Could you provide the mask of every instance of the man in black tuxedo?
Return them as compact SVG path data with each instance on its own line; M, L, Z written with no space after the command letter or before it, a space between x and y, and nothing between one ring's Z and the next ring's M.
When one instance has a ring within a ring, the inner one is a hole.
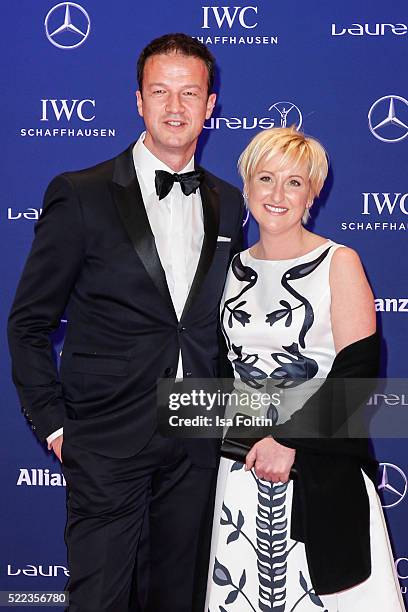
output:
M205 120L210 117L217 97L213 92L214 60L204 45L184 34L165 35L149 44L139 57L137 106L147 128L136 143L115 158L88 169L61 174L49 184L32 248L16 294L9 322L9 339L13 362L13 376L25 414L39 438L46 441L62 461L69 492L66 538L70 571L70 611L75 612L125 612L129 606L132 578L138 572L143 588L139 589L139 609L151 612L186 612L203 609L202 591L208 532L217 461L217 444L212 440L180 440L161 437L156 428L156 385L158 378L205 378L219 375L218 308L228 264L240 241L243 207L240 191L194 164L194 151ZM53 361L50 338L66 310L68 325L59 374Z

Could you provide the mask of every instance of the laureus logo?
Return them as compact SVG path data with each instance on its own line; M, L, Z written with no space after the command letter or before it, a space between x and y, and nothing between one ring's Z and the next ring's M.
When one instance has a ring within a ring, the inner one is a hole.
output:
M407 25L403 23L398 23L394 24L390 23L354 23L349 26L341 26L332 22L331 31L331 35L334 36L384 36L389 34L397 36L406 35L408 30Z
M69 572L66 566L60 565L41 565L28 564L24 566L20 567L14 567L13 564L7 564L7 576L18 576L22 574L29 577L56 577L60 575L65 576L69 576Z
M244 129L242 130L267 129L274 127L283 127L295 125L296 129L300 129L303 121L302 114L298 106L292 102L282 101L272 104L268 109L268 115L261 117L252 116L234 117L211 117L204 125L204 129L217 129L226 128L231 130Z
M287 126L295 125L297 130L301 128L303 121L302 113L298 107L294 103L285 101L281 101L274 104L268 109L271 113L271 118L273 118L275 126L279 125L284 128L289 127Z

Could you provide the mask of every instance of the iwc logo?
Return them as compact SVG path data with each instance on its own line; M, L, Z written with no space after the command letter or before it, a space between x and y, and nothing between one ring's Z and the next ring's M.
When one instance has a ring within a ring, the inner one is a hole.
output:
M265 45L278 45L278 36L264 31L263 23L266 20L259 14L258 6L251 5L235 6L218 6L207 5L201 7L202 11L201 24L202 35L194 37L207 45L234 45L238 46Z
M44 21L45 31L47 38L51 44L60 49L74 49L82 45L88 37L90 32L90 19L88 14L83 7L76 3L72 2L63 2L54 6L47 14Z
M74 137L78 138L89 137L116 137L116 128L111 128L99 127L93 123L96 119L96 100L88 98L80 99L79 97L70 99L64 98L44 98L40 100L39 117L39 123L36 125L26 126L20 129L20 136L25 137L44 137L49 138L62 137L67 138Z

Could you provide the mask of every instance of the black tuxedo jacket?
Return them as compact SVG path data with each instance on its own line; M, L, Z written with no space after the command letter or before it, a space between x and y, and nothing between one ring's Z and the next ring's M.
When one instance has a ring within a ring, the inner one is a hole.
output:
M126 457L136 454L148 441L156 427L156 382L160 377L175 377L181 348L185 377L215 377L219 371L218 309L228 265L233 253L240 248L243 201L238 189L206 172L200 191L202 200L205 236L196 274L180 320L176 316L145 209L134 168L131 147L117 157L91 168L58 176L50 184L45 195L42 215L36 226L34 241L18 287L9 322L9 341L13 365L13 376L25 414L39 438L43 440L59 427L64 426L64 435L72 443L112 457ZM53 358L50 335L58 326L65 310L68 324L59 374ZM211 465L215 463L214 442L209 440L187 442L196 464ZM232 238L230 242L216 240L219 235Z

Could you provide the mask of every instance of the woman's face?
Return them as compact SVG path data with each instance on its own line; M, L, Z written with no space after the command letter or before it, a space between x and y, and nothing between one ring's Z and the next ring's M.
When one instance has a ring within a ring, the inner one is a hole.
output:
M258 223L261 230L277 233L288 230L293 226L300 225L306 207L310 202L310 182L308 176L308 169L305 161L294 165L290 163L284 166L280 165L282 154L278 153L267 161L261 160L251 178L245 186L245 190L248 196L249 208L251 213Z

